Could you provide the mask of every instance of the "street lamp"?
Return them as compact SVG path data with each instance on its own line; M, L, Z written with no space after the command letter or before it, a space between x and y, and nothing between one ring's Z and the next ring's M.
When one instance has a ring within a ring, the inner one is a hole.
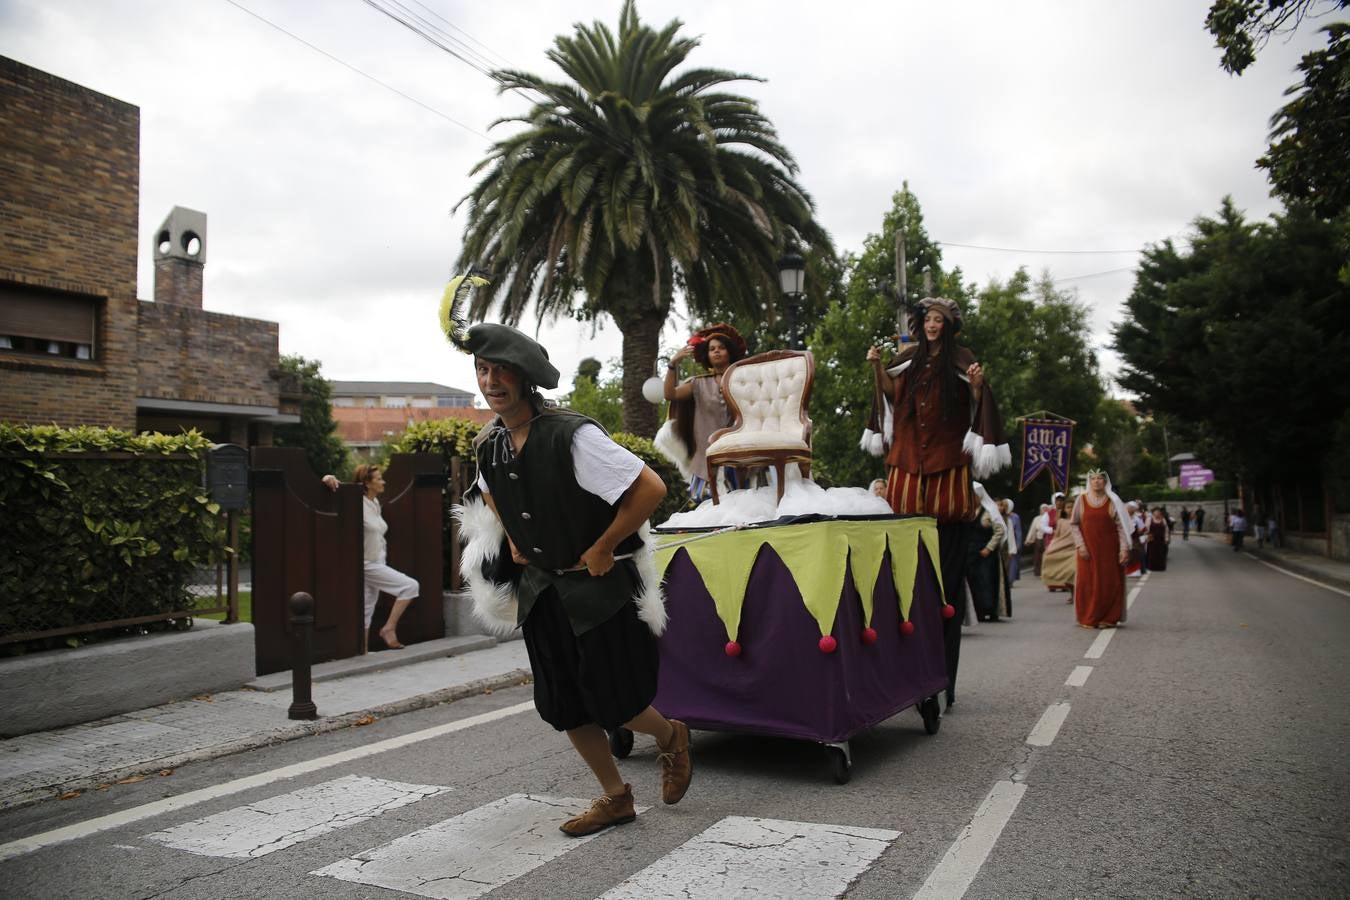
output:
M780 289L787 301L789 313L789 341L790 349L799 349L796 323L798 310L804 293L805 275L805 259L794 250L789 250L778 262Z

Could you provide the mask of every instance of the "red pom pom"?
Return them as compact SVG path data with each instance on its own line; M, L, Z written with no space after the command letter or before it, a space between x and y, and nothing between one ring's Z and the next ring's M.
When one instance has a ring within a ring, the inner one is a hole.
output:
M950 619L954 617L956 613L955 607L950 604L943 603L941 614L944 619Z
M706 342L707 338L701 335L694 335L688 339L687 344L690 346L696 346L702 343Z
M818 646L821 652L828 654L835 652L837 645L836 639L831 635L824 635L819 641Z
M900 623L900 631L905 637L913 634L915 630L915 627L912 621L907 620Z
M730 657L738 657L741 655L742 649L741 645L736 641L733 640L726 643L724 650L725 654Z
M864 644L874 644L878 637L876 630L871 627L865 627L861 634L861 638Z

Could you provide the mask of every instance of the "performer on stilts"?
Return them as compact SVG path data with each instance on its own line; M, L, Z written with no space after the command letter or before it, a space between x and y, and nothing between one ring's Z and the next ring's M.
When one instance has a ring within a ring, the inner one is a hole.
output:
M946 601L957 613L943 621L948 681L946 709L955 703L962 617L965 548L964 528L977 516L980 508L972 487L972 475L981 479L1012 463L994 396L973 353L954 340L962 327L961 309L955 301L945 298L927 298L916 303L910 325L919 320L915 341L902 347L898 355L883 367L880 350L872 346L866 355L875 373L873 414L861 443L864 450L887 459L887 498L894 513L932 515L938 522L940 564Z

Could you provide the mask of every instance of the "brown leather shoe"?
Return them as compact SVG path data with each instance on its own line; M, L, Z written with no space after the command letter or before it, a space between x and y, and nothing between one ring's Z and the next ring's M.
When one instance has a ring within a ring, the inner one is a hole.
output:
M626 784L623 794L615 796L603 795L595 800L587 811L571 819L559 826L561 831L569 836L578 837L589 835L611 826L632 822L636 817L631 785Z
M690 750L689 728L682 721L671 719L670 722L674 730L670 743L660 747L658 758L662 768L662 793L664 804L677 804L687 792L692 776L692 760Z

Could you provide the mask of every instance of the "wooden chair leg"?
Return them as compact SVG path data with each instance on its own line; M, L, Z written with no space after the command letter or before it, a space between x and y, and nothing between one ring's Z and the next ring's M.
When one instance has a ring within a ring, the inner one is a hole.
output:
M777 502L781 503L784 494L785 486L785 461L781 458L774 460L774 465L777 477Z
M713 501L715 506L720 504L716 467L710 463L708 465L708 477L711 488Z

